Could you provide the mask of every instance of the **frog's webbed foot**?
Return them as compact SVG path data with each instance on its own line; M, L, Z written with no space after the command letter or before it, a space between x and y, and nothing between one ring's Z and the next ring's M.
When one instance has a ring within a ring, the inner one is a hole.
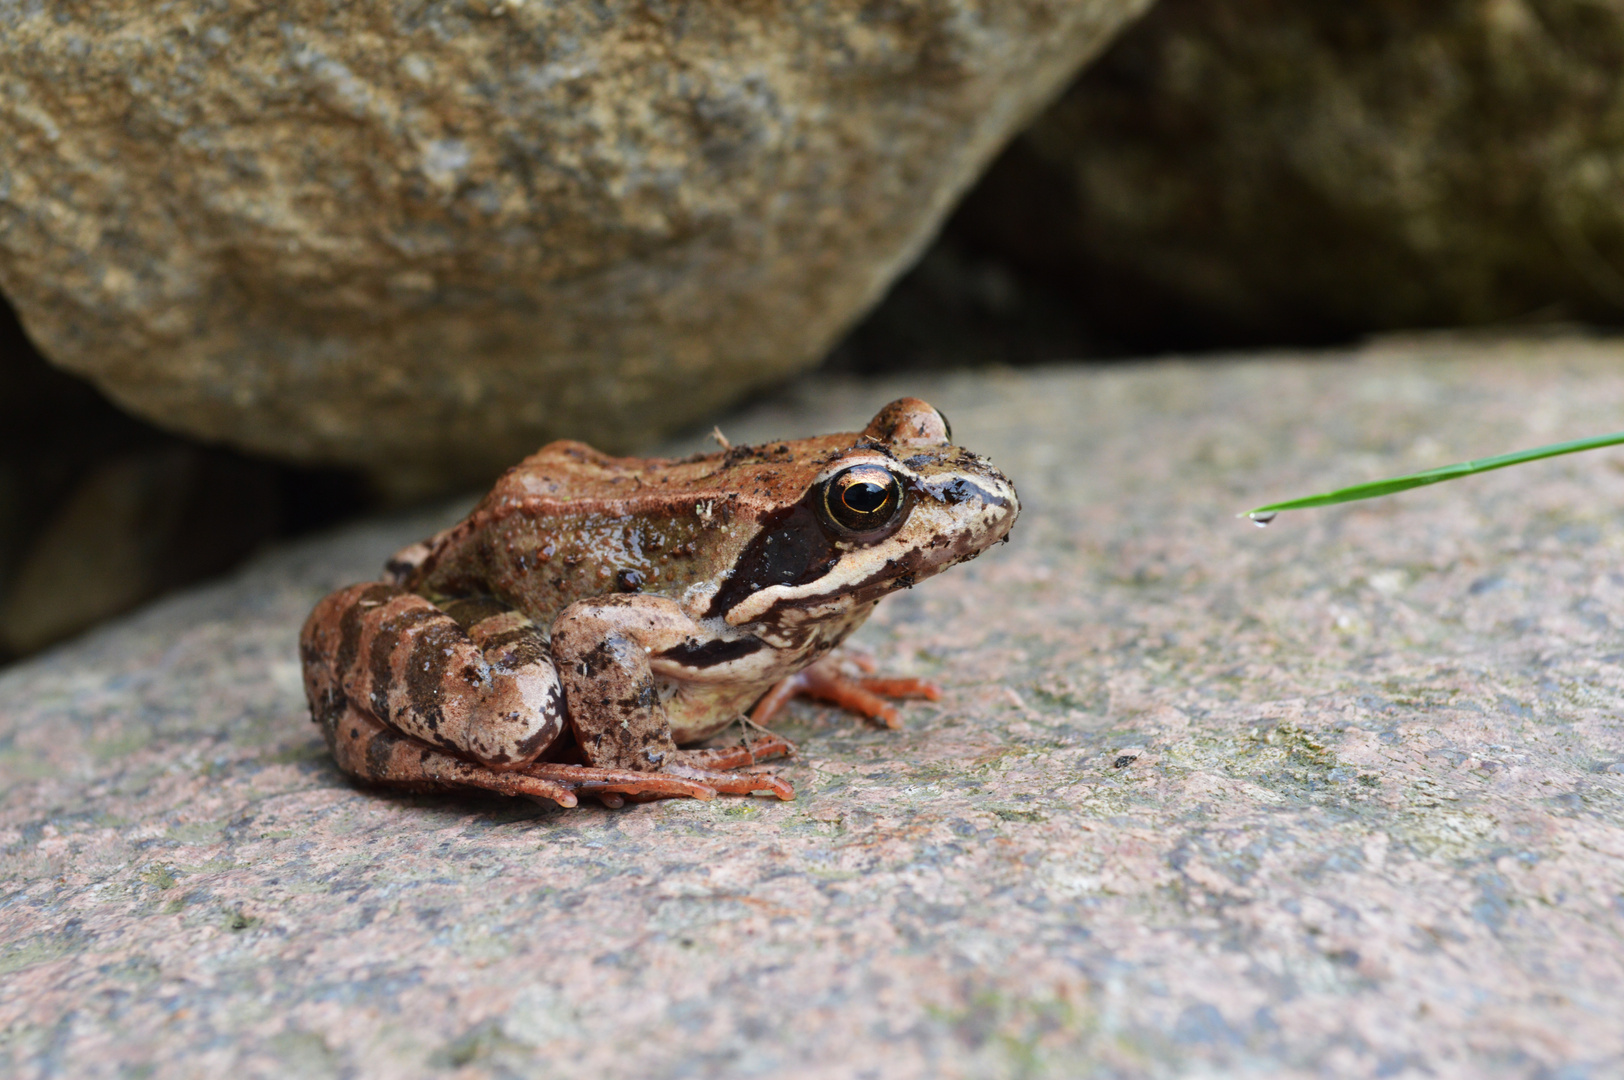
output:
M712 749L668 751L658 771L641 771L559 762L535 762L520 769L526 775L557 784L577 794L591 794L610 807L619 807L625 802L643 802L675 797L686 797L709 801L719 794L769 793L785 801L795 798L793 785L756 764L762 761L795 753L795 748L788 740L769 732L758 738L735 746Z
M592 794L611 807L627 802L673 797L689 797L707 801L719 794L752 794L761 791L789 801L795 796L793 785L768 771L758 771L753 767L756 761L793 752L793 746L778 736L768 736L745 746L716 750L674 751L658 771L645 772L560 763L536 762L519 770L528 776L554 783L575 793Z
M794 755L795 746L779 735L767 732L762 737L730 747L676 751L668 755L660 774L634 773L639 787L648 788L646 781L651 776L666 776L690 781L706 788L711 793L696 797L709 798L718 793L743 795L764 792L787 802L795 797L793 785L758 763L772 758ZM624 801L642 802L688 792L655 790L623 791L617 787L592 789L608 806L620 806Z
M734 745L716 748L679 750L667 761L666 768L681 766L710 771L733 770L745 768L770 759L795 755L797 750L793 743L773 732L762 730L761 735L753 740L747 738Z
M793 785L775 774L771 767L758 766L763 760L794 755L796 747L777 733L765 732L761 737L728 747L677 751L662 766L667 773L695 780L728 794L769 793L786 802L795 796Z
M940 700L940 689L927 681L911 678L878 678L871 675L877 667L871 658L853 655L841 658L825 657L798 673L779 682L757 703L750 716L752 723L767 724L792 698L803 695L834 704L894 730L902 728L901 714L884 698ZM849 674L843 667L848 664L858 670Z

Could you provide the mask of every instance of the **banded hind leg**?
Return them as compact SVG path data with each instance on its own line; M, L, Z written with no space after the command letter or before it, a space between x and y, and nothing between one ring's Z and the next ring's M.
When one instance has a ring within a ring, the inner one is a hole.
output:
M647 798L686 796L704 800L714 798L718 790L701 779L656 773L642 774L549 763L506 769L489 768L431 748L414 739L402 736L353 703L345 702L331 718L328 742L341 769L359 780L410 790L441 791L476 788L505 795L547 798L565 807L577 806L579 794L593 794L611 805L619 805L624 797Z
M439 607L423 597L388 584L372 583L343 589L324 598L311 613L301 633L301 654L313 715L320 721L348 702L397 732L433 748L490 766L518 765L534 759L557 740L565 725L562 696L545 637L521 614L490 600L460 600Z
M564 727L563 703L545 638L524 616L490 600L462 600L440 606L388 583L357 585L331 594L316 606L301 632L301 656L311 711L341 768L359 779L416 788L472 785L511 792L516 780L499 773L534 760L557 740ZM539 782L531 793L572 802L565 789Z
M545 636L523 615L489 598L457 600L440 606L391 584L373 583L338 591L317 604L301 633L301 655L311 709L340 768L358 779L419 790L476 787L503 793L536 795L574 806L577 791L613 798L619 795L713 797L717 791L770 790L777 792L784 782L686 769L679 775L537 762L563 732L565 708Z

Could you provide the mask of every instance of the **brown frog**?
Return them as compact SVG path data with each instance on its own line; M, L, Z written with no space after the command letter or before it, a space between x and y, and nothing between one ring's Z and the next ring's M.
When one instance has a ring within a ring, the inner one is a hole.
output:
M509 470L465 520L390 560L385 580L339 590L318 603L301 632L301 655L310 709L341 769L360 780L420 790L471 788L543 797L571 807L584 792L615 806L631 798L765 792L792 799L791 785L755 764L794 749L770 732L723 749L678 749L717 735L749 710L759 726L796 693L812 694L897 726L896 711L879 696L934 696L934 689L915 680L848 678L828 654L868 617L878 599L973 557L1007 535L1020 509L1014 486L985 459L953 445L945 417L924 402L906 397L884 407L863 432L739 447L679 460L614 458L575 441L554 442Z

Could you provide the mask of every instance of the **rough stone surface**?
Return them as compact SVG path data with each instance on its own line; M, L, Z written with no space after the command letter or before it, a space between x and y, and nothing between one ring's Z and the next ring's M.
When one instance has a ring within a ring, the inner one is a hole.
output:
M414 0L369 6L97 0L72 6L0 3L0 285L52 359L92 378L132 411L195 435L294 458L368 466L401 489L499 469L545 439L568 434L625 447L811 364L907 263L990 157L1145 0L918 0L789 4Z
M1164 0L1114 44L1000 160L955 225L1048 278L1073 276L1072 291L1101 327L1135 340L1237 338L1285 341L1395 327L1440 326L1557 318L1624 322L1624 204L1618 197L1624 165L1624 5L1592 0L1369 0L1334 2Z
M1619 345L1578 341L1484 345L1418 341L1347 355L817 385L723 426L737 440L854 425L902 390L927 396L1019 482L1027 509L1010 545L884 604L862 640L892 669L940 679L943 702L909 705L905 732L883 733L805 705L785 727L802 745L795 803L737 799L567 811L494 799L385 796L352 788L329 763L301 702L293 636L308 605L435 521L379 522L274 554L231 581L177 598L0 675L0 1070L11 1076L773 1076L777 1077L1260 1076L1604 1077L1624 1069L1624 696L1619 633L1624 621L1624 476L1615 453L1580 455L1372 503L1286 517L1262 532L1233 515L1259 500L1614 427L1624 402Z

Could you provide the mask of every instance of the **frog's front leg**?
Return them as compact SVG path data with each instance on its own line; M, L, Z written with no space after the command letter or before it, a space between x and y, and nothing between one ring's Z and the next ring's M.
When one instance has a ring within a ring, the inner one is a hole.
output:
M576 741L589 762L596 767L663 772L699 779L722 790L769 790L783 798L793 797L793 789L781 779L721 771L794 751L789 743L771 734L737 750L685 751L677 749L651 661L706 633L674 600L658 596L632 595L603 597L574 603L560 614L552 626L552 647Z
M583 754L594 767L654 771L674 759L677 751L649 659L650 653L675 645L697 630L692 621L675 602L659 597L635 595L603 597L576 602L559 614L552 627L552 651L563 684L570 721Z

